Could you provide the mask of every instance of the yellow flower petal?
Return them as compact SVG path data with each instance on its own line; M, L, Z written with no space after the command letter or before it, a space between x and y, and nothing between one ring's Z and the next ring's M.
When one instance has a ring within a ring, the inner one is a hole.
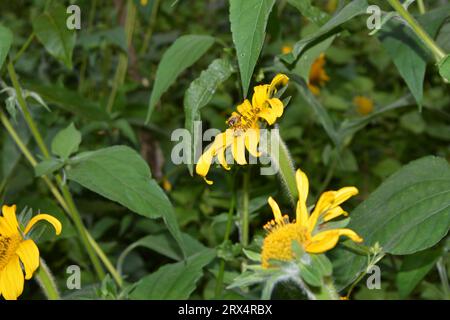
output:
M270 125L274 124L276 120L277 119L276 114L272 109L268 108L265 108L258 114L260 118L264 119Z
M340 236L346 236L352 240L356 242L361 242L364 240L351 229L332 229L334 230L329 230L321 232L315 235L311 238L311 242L306 246L306 251L312 253L322 253L331 249L335 247L338 241Z
M275 220L276 221L281 221L282 219L282 215L279 207L275 200L271 197L269 197L268 202L272 209Z
M259 129L256 125L256 127L248 130L245 135L245 146L246 148L252 156L256 157L260 157L262 155L261 154L258 150L258 146L260 138L260 134Z
M28 281L32 277L34 272L39 266L39 250L33 240L29 239L28 240L22 241L19 246L16 252L25 268L25 277Z
M268 101L274 113L277 118L282 116L284 110L284 106L281 100L277 98L272 98L268 100Z
M235 137L231 147L233 157L239 165L243 165L247 164L246 158L245 155L245 136L239 136Z
M24 231L24 234L28 234L28 233L35 224L39 221L44 220L48 222L54 227L56 235L60 235L62 228L62 226L59 220L52 216L47 214L38 214L31 219L27 225Z
M3 204L2 209L3 216L8 228L11 233L17 233L18 231L18 222L16 216L16 205L8 206Z
M245 99L243 103L237 106L237 110L240 114L245 115L251 112L252 112L253 107L249 100L247 99ZM232 115L238 115L237 113L233 112Z
M309 189L309 182L307 177L305 173L299 169L296 172L296 182L299 198L297 205L296 215L297 223L303 226L306 226L308 221L309 216L306 205Z
M327 222L337 217L342 215L346 216L349 214L343 210L340 206L328 210L324 215L323 218L324 223L325 222Z
M254 87L254 93L252 98L252 102L253 108L263 108L265 103L269 97L268 93L269 85L260 85Z
M24 285L24 278L22 270L20 264L18 256L14 256L4 268L4 269L0 271L0 291L3 296L6 300L15 300L22 294Z
M347 200L351 197L358 194L358 189L354 187L345 187L336 191L335 198L333 205L334 206L335 206L339 205Z
M321 214L325 213L326 211L330 209L334 201L335 197L335 192L333 191L327 191L322 194L319 199L309 219L307 228L309 232L312 232L314 229Z
M272 95L275 91L276 93L276 88L280 85L285 85L288 83L289 79L286 75L282 74L277 74L273 79L271 82L269 89L269 95Z

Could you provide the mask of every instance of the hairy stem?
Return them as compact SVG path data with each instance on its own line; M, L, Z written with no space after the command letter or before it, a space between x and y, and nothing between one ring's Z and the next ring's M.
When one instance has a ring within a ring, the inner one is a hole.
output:
M60 296L53 276L50 270L43 259L41 257L40 260L40 266L37 271L36 274L36 279L38 282L48 300L59 300Z

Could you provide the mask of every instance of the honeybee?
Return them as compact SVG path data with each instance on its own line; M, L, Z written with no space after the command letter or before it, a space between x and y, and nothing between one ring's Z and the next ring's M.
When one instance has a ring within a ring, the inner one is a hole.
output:
M232 114L234 115L230 116L226 122L226 124L230 127L234 127L238 125L241 121L241 115L237 114Z

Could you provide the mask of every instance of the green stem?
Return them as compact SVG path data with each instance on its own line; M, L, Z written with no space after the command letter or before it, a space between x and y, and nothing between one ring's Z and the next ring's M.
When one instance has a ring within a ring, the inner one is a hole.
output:
M323 283L319 294L315 295L318 300L340 300L340 296L337 291L333 283L333 281L331 277L327 277L323 279Z
M425 14L426 12L426 10L423 0L418 0L418 3L419 11L421 14Z
M88 61L88 55L83 52L83 56L82 61L80 68L79 83L79 93L83 92L86 72ZM88 20L87 32L90 33L91 30L93 25L97 3L97 0L92 0L91 3Z
M249 242L249 189L250 171L245 171L243 177L243 190L242 199L241 222L241 243L244 247L248 246Z
M63 196L70 212L76 228L81 238L83 244L93 264L95 270L100 279L103 279L105 275L100 262L92 247L87 239L86 233L86 229L84 226L80 215L74 204L72 197L66 185L62 184L62 179L59 175L55 175L56 180L61 187ZM23 97L21 88L18 80L17 75L11 62L8 62L8 72L16 92L17 100L24 116L24 118L40 150L46 159L50 159L50 154L34 120Z
M295 201L298 197L298 192L296 184L294 163L291 157L288 149L286 145L279 134L278 129L276 132L272 131L272 136L269 150L272 161L276 163L278 167L279 173L284 186L288 193L291 203L295 205Z
M119 60L116 71L112 88L110 95L108 99L107 108L108 113L112 112L118 89L124 82L128 65L128 54L121 52L119 56ZM127 43L127 47L129 48L131 44L134 29L136 13L136 8L132 0L128 0L126 21L125 24L125 31Z
M438 261L436 266L437 266L438 271L441 282L445 300L449 300L450 298L450 290L448 276L447 271L444 260L441 256Z
M142 56L147 50L151 39L153 34L154 28L156 24L157 12L158 14L160 0L154 0L150 19L150 23L147 31L146 32L140 52Z
M50 270L43 259L41 257L40 260L40 266L36 273L36 278L37 280L48 300L59 300L60 296L55 282L52 274Z
M32 42L35 36L35 35L34 31L28 38L26 41L17 53L12 60L12 64L14 64L19 60L22 55L27 49Z
M224 237L223 244L227 243L229 239L232 228L233 222L234 213L235 201L235 194L233 193L227 217L227 223L225 232ZM222 259L220 263L217 279L215 291L215 295L216 299L220 298L222 294L223 283L225 267L225 260Z
M440 62L444 57L445 59L446 54L435 42L428 34L420 25L416 20L403 6L398 0L387 0L390 4L405 21L406 21L416 34L423 42L433 53L435 57L437 62Z
M19 136L9 120L0 108L0 119L9 134L25 157L34 168L37 164L37 161L23 142ZM122 286L123 281L118 273L103 251L92 237L84 226L83 227L89 242L92 246L94 250L103 263L107 269L111 274L119 286ZM55 198L64 210L73 221L73 215L66 201L57 188L50 179L46 176L42 176L42 178Z

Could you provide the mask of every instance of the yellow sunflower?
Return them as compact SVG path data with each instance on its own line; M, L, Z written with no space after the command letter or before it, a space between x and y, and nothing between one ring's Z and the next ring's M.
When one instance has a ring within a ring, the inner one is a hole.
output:
M270 125L275 124L276 119L282 116L284 109L282 101L274 96L279 85L286 85L289 79L285 74L278 74L273 79L271 83L254 87L254 93L251 102L247 99L237 107L237 112L233 112L230 118L226 122L229 128L224 132L218 134L209 148L201 155L196 166L196 173L204 178L208 184L212 184L212 180L207 180L206 177L214 158L217 157L218 161L226 170L230 169L226 160L225 153L228 147L231 147L231 154L238 164L243 165L247 164L245 153L246 148L253 157L259 157L258 147L260 136L260 127L259 120L263 119Z
M275 219L266 224L264 228L268 232L263 242L262 253L262 266L267 269L270 265L270 260L292 261L295 258L292 249L292 241L297 241L306 252L316 254L322 253L332 249L337 245L340 236L346 236L356 242L361 242L364 240L351 229L344 228L332 229L321 231L321 224L342 215L347 215L340 205L351 197L357 194L358 190L354 187L345 187L335 191L328 191L323 193L320 197L311 215L308 211L306 203L309 187L309 183L306 174L299 169L296 173L296 180L299 197L297 204L296 215L296 220L290 222L287 215L282 215L278 205L271 197L268 200L273 212Z
M370 98L363 96L355 96L353 100L353 104L356 106L357 112L361 115L367 115L373 112L374 107L374 103L373 102Z
M45 220L52 224L59 236L62 227L60 222L55 218L47 214L40 214L33 217L26 226L22 232L16 217L16 205L10 206L3 205L2 210L3 216L0 216L0 293L6 300L15 300L22 294L24 285L24 277L27 281L32 278L33 274L39 266L39 251L34 241L30 239L25 239L32 228L38 221Z
M311 67L309 77L308 86L311 91L314 95L319 95L320 93L320 87L322 87L325 83L329 81L330 79L324 68L326 62L324 53L322 53L314 62Z

